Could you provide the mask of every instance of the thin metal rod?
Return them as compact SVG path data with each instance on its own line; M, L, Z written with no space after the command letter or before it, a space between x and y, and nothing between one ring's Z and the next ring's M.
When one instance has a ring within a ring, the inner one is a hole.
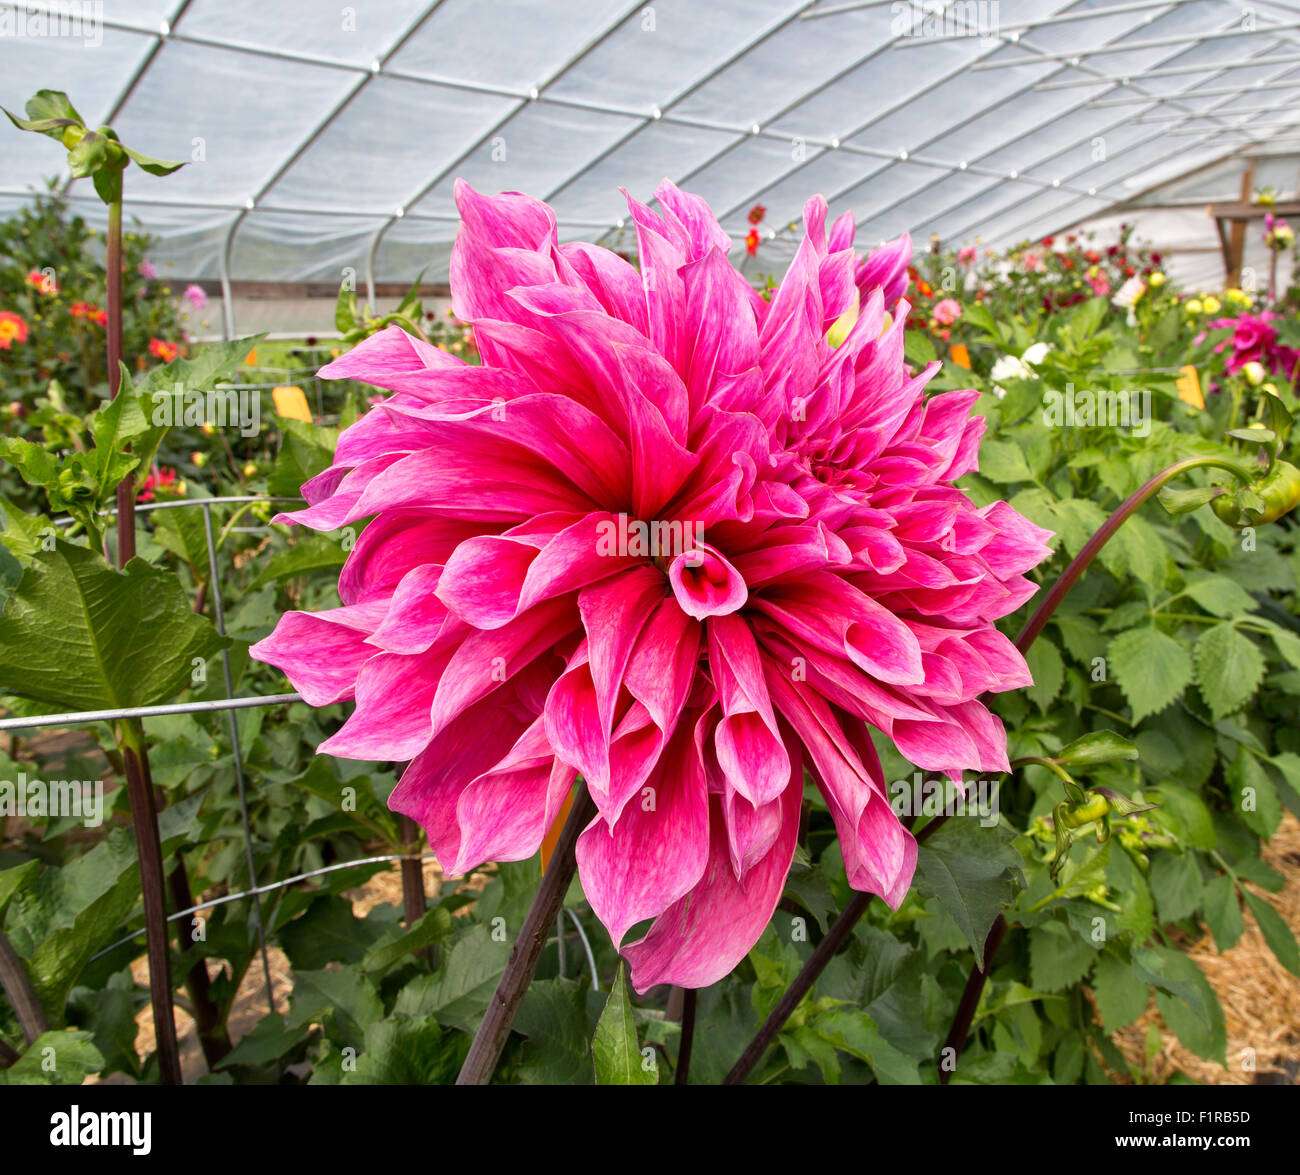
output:
M1038 63L1047 60L1070 64L1074 59L1130 51L1181 46L1195 47L1204 42L1244 36L1263 35L1300 30L1300 23L1274 25L1264 25L1251 29L1233 27L1212 32L1181 34L1143 41L1125 42L1116 47L1100 47L1086 48L1058 54L1042 54L1030 57L980 63L970 68L976 71L1009 68ZM1023 49L1029 46L1019 45Z
M588 936L576 912L572 908L564 910L572 921L583 946L591 976L592 991L597 993L601 990L599 980L599 976L593 950Z
M120 719L158 717L287 704L303 700L297 692L251 697L240 697L103 710L8 718L0 720L0 731L57 727Z
M400 862L411 859L402 854L384 854L375 856L339 862L231 894L228 894L189 906L168 916L167 921L172 922L188 917L198 912L272 892L331 873L377 863ZM145 932L143 927L123 937L91 957L92 962L131 942ZM427 853L416 859L422 861L437 860L433 854Z
M232 757L236 780L241 822L244 835L245 858L250 886L257 887L256 865L252 842L253 838L249 815L237 717L234 708L227 708L228 728L232 745ZM208 551L210 592L213 605L215 625L219 634L225 636L224 608L220 588L210 504L204 503L203 508L204 533ZM263 917L259 897L254 893L251 903L262 962L269 1011L274 1014L276 1010ZM233 679L228 648L223 647L220 654L225 688L227 696L233 695Z
M1300 55L1294 56L1253 57L1231 62L1207 62L1190 65L1161 67L1138 70L1131 74L1105 75L1092 79L1073 79L1056 82L1036 82L1033 87L1037 91L1055 91L1076 88L1085 88L1104 83L1128 87L1134 80L1145 82L1162 77L1202 74L1211 74L1245 68L1257 68L1262 65L1279 65L1300 63ZM1230 90L1231 93L1240 93L1252 87L1246 86Z
M996 31L987 35L1007 39L1011 33L1022 34L1071 22L1090 20L1095 18L1150 11L1156 8L1174 9L1181 0L1143 0L1139 3L1107 6L1059 13L1036 20L1003 25L998 21ZM956 32L915 38L911 40L931 44L971 39L973 32ZM913 4L913 12L924 20L933 19L942 22L948 14L931 13L922 4ZM1149 17L1142 23L1147 23L1156 18ZM912 47L910 40L904 47Z

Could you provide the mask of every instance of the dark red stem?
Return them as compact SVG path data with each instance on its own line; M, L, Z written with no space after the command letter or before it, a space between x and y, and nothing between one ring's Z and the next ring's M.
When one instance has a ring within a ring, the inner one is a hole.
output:
M485 1085L489 1083L555 920L576 870L576 841L596 813L596 807L584 784L579 784L579 790L547 866L544 876L512 949L505 970L482 1022L477 1031L457 1080L456 1085Z

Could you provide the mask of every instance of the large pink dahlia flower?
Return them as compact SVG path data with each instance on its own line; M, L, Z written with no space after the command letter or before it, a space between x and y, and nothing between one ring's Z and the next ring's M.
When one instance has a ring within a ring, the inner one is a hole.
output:
M642 269L590 243L560 244L549 207L517 192L489 198L457 184L462 225L450 265L455 315L472 324L484 364L472 367L391 327L324 368L393 392L340 436L334 465L302 488L309 507L290 519L325 532L369 517L340 574L341 608L287 615L252 654L281 668L312 705L355 699L354 713L320 750L362 760L411 760L390 803L419 822L447 873L535 854L579 774L599 810L576 848L583 891L630 963L634 986L711 984L732 969L762 933L780 897L795 848L806 772L834 815L850 884L899 905L913 877L917 846L892 809L867 725L885 733L915 765L950 773L1007 770L1004 729L977 696L1030 683L1025 661L992 624L1034 593L1024 574L1047 554L1046 533L1000 502L979 510L951 482L975 466L984 419L969 416L975 391L924 396L937 364L916 375L903 363L903 312L888 326L880 288L858 291L850 216L825 229L826 201L807 203L805 239L770 305L727 262L731 243L702 200L663 183L656 211L629 198ZM829 327L858 313L838 347L826 340ZM625 944L630 928L649 919L648 932Z

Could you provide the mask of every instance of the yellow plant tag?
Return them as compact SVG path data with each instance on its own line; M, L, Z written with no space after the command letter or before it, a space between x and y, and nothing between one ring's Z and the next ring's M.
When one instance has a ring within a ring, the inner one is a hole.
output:
M1196 367L1192 365L1185 365L1180 370L1180 376L1176 382L1179 398L1199 410L1204 410L1205 404Z
M306 396L299 386L278 386L272 389L273 404L278 415L284 418L298 420L311 423L312 417Z

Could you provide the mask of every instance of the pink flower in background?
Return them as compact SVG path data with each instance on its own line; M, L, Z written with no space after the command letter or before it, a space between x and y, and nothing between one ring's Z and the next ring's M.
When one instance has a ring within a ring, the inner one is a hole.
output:
M939 301L933 308L932 315L935 321L944 326L950 326L962 316L962 306L954 299L946 298Z
M967 246L958 250L957 257L958 263L964 267L968 267L974 264L977 258L977 251L975 247L971 246Z
M1085 278L1096 296L1106 297L1110 295L1112 290L1108 274L1101 272L1094 275L1087 275Z
M207 296L202 287L196 284L189 284L183 292L183 297L197 310L202 310L207 307L208 301Z
M287 613L252 655L282 668L311 705L355 701L351 717L319 750L361 760L411 760L390 803L422 824L446 873L534 855L579 775L599 811L577 844L585 895L631 965L633 985L707 986L734 968L762 933L780 897L795 849L806 770L834 817L850 885L900 905L915 871L916 843L894 814L867 727L876 728L924 770L1007 770L1005 731L978 696L1030 683L1026 662L993 624L1035 593L1025 573L1047 555L1047 534L1000 501L978 509L952 482L975 466L985 420L970 415L976 391L924 394L938 363L912 376L902 354L907 303L886 328L886 302L909 263L907 240L864 286L847 214L827 230L825 200L808 201L803 242L769 304L726 261L731 243L703 201L664 182L657 211L629 198L643 273L591 243L559 243L552 209L517 192L488 198L457 182L461 227L450 265L455 315L473 326L483 366L471 366L390 326L327 366L323 376L361 380L393 393L340 435L334 465L302 487L308 509L281 519L328 531L369 518L340 574L341 608ZM826 332L846 314L852 323L833 346ZM648 933L628 944L628 930L649 919Z
M1044 257L1042 253L1036 250L1031 249L1025 251L1022 255L1022 265L1026 272L1038 272L1044 268Z
M142 259L139 263L137 269L140 276L148 280L152 280L157 278L157 272L154 266L146 259Z
M1267 310L1258 314L1241 314L1235 318L1222 318L1210 321L1207 325L1210 329L1233 328L1233 335L1215 346L1216 353L1229 352L1224 363L1229 374L1238 373L1248 362L1259 362L1274 373L1293 380L1300 366L1300 350L1279 344L1277 330L1272 324L1282 316Z
M905 232L901 237L878 248L865 258L855 263L855 279L862 303L866 304L875 289L881 290L886 311L890 311L906 292L908 283L908 267L911 258L912 246L910 235Z

